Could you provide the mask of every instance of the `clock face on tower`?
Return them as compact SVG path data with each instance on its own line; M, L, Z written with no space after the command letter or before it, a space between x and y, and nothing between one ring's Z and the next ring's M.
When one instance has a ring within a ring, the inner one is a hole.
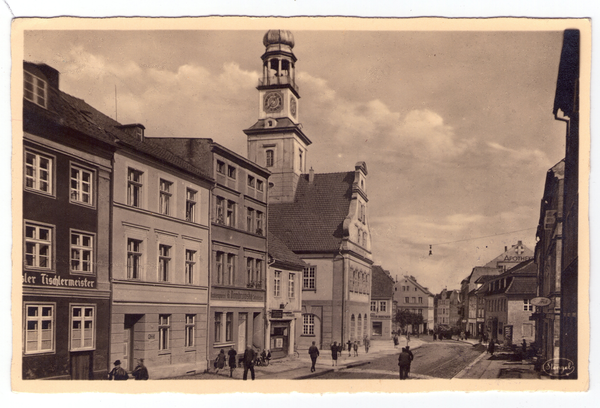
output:
M280 112L283 107L283 97L281 92L267 92L264 97L264 111L268 113Z
M290 111L292 115L292 116L296 117L297 108L297 104L296 99L292 96L290 96Z

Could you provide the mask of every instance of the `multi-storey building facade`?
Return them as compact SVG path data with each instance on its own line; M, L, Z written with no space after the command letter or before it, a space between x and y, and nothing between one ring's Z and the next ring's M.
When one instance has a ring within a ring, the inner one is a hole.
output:
M423 316L424 323L416 327L411 327L410 330L420 333L426 333L430 330L434 330L434 295L428 289L419 284L414 276L405 275L400 280L395 283L394 292L394 301L397 302L397 310L407 310L413 313Z
M267 205L269 172L251 161L209 139L197 138L178 138L174 139L153 139L163 147L211 175L215 182L210 201L211 244L210 309L208 324L208 342L209 358L214 359L221 349L227 350L232 347L241 352L249 345L262 350L265 346L265 319L267 252Z
M24 379L44 378L59 379L104 379L107 372L109 351L110 292L109 279L109 233L111 185L111 160L115 145L112 136L92 125L87 110L81 108L79 100L59 91L59 72L47 65L24 62L23 135L23 219L22 223L23 253L22 263L23 281L23 296L22 300L23 324L22 375Z
M308 348L313 340L321 347L334 341L359 340L368 332L369 324L372 255L370 235L367 217L367 165L363 162L356 163L354 171L340 173L316 174L312 171L306 173L307 149L311 143L298 121L299 95L295 77L296 58L293 53L294 39L290 31L270 30L264 35L263 75L259 82L259 117L256 123L244 131L248 137L248 158L271 171L272 188L269 197L269 217L270 231L280 239L309 266L303 271L302 288L303 321L299 347Z
M393 306L394 281L389 272L385 270L379 265L373 265L372 270L371 299L370 319L371 323L371 328L370 333L364 333L371 338L389 340L392 336L393 323L395 310Z
M435 325L446 325L452 327L460 327L460 318L459 309L461 300L460 298L460 290L450 290L444 289L437 297L437 303L436 307L437 309Z

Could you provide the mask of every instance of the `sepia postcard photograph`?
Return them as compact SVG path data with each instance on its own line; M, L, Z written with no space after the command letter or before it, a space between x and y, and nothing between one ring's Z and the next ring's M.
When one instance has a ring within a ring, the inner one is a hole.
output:
M589 384L589 218L591 20L582 19L487 19L253 18L94 18L15 18L11 31L12 157L12 389L19 392L214 393L249 392L276 393L475 391L587 391Z

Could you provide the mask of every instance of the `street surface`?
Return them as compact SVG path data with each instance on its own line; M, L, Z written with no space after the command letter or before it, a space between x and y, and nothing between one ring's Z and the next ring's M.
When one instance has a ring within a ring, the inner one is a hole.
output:
M433 378L451 379L478 357L483 351L483 347L455 341L437 341L424 344L413 351L414 356L409 377L422 379ZM376 358L368 364L343 370L327 373L315 379L399 379L398 357L398 353Z

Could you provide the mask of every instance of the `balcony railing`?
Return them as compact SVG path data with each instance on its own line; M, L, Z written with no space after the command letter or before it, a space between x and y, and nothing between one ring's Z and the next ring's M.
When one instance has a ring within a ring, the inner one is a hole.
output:
M259 86L278 85L291 85L298 93L299 87L291 77L287 76L270 76L265 78L259 79Z

